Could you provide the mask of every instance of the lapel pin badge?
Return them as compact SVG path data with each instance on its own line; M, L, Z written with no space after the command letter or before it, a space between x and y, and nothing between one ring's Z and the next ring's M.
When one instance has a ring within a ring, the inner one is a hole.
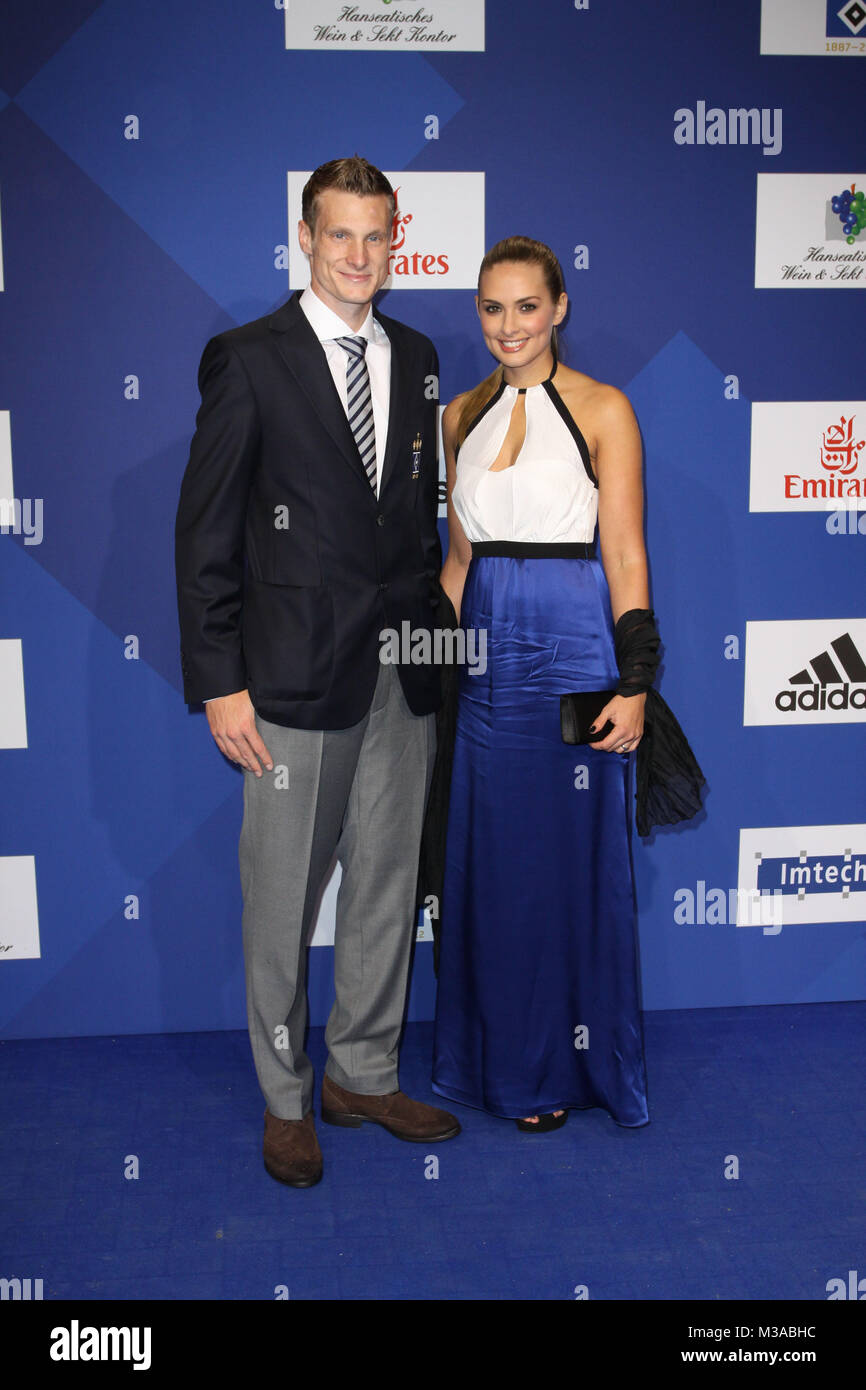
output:
M411 476L413 480L417 480L420 475L420 463L422 444L422 438L419 432L415 437L413 444L412 459L412 472Z

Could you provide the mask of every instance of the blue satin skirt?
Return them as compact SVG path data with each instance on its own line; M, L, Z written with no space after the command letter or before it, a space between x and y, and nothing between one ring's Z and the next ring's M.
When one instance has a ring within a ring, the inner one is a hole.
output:
M612 689L618 682L608 588L599 559L482 556L470 562L460 617L474 665L462 665L449 811L432 1088L443 1097L508 1118L568 1108L602 1107L622 1126L648 1123L636 945L636 921L630 843L634 757L561 742L559 696L570 691Z

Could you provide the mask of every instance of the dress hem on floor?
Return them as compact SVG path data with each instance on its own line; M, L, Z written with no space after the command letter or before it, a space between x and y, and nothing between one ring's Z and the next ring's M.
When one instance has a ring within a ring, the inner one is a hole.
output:
M602 1109L614 1123L623 1128L643 1128L651 1122L648 1116L645 1120L633 1122L620 1121L603 1102L599 1101L588 1104L558 1100L554 1102L545 1101L534 1103L513 1112L495 1108L489 1104L482 1104L475 1098L470 1099L467 1093L461 1091L457 1088L444 1086L432 1081L431 1086L434 1093L450 1101L480 1110L497 1118L512 1119L524 1118L531 1115L552 1113L557 1110L585 1110Z

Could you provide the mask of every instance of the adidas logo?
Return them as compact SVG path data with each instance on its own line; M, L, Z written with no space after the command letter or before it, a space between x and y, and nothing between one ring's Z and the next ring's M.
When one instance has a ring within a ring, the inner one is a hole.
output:
M810 660L807 666L789 678L789 687L778 692L775 699L776 708L781 711L808 710L866 710L866 663L848 632L830 642L830 649L820 652Z

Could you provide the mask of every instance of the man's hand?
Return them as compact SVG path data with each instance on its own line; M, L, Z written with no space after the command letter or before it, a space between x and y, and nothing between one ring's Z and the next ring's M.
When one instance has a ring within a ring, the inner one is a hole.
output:
M272 771L273 761L256 728L254 710L248 691L243 690L226 696L212 699L206 703L205 708L210 729L220 751L230 760L262 777L262 768Z

